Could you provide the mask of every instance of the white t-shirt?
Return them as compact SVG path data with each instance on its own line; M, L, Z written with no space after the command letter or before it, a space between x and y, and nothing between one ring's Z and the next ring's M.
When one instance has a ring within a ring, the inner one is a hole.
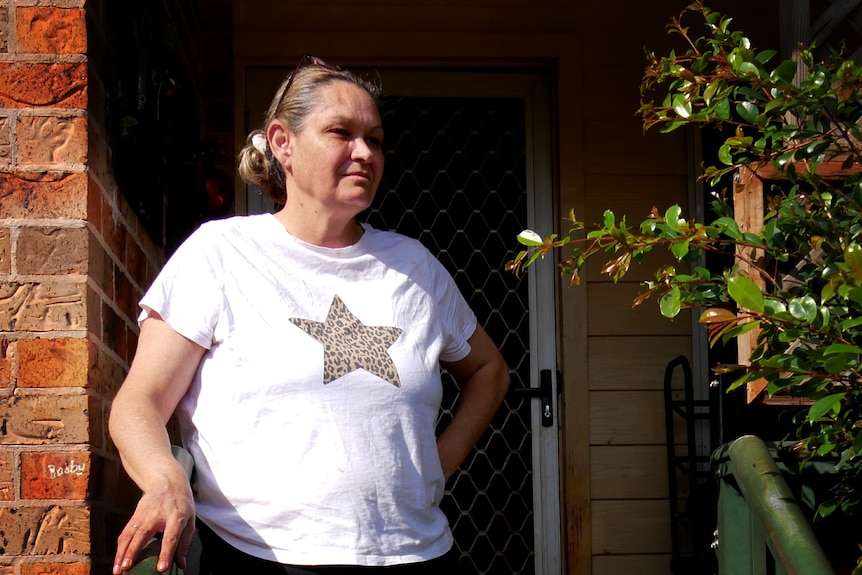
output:
M195 458L197 515L228 543L249 554L287 564L387 565L427 560L444 554L453 543L447 520L438 507L445 485L436 445L435 426L442 395L439 360L456 361L470 353L467 340L476 329L476 319L443 266L418 242L394 233L366 228L357 244L336 250L310 245L291 236L271 214L225 219L204 224L176 251L141 302L143 319L150 309L159 313L173 329L207 349L192 384L176 410L184 442Z

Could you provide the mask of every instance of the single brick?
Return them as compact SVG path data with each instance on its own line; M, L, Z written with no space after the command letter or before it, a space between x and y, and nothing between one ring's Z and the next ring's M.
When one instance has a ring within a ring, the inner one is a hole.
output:
M9 164L11 163L11 123L8 117L0 116L0 165Z
M13 396L0 399L0 445L73 444L83 444L89 441L89 399L86 395L44 396L26 396Z
M88 216L87 199L87 175L83 173L42 172L38 173L12 173L0 172L0 218L15 218L19 219L40 218L59 218L84 219Z
M11 501L15 499L14 481L15 455L9 448L0 448L0 501Z
M83 117L26 116L19 118L16 132L18 143L17 164L22 165L40 165L60 163L87 163L87 120Z
M146 255L133 236L130 233L127 237L126 248L126 269L132 281L139 286L143 286L146 275L147 259Z
M7 228L0 228L0 274L9 274L11 271L11 257L10 230Z
M108 250L121 264L125 264L125 251L127 231L121 219L116 216L120 215L105 202L102 206L101 230Z
M111 152L109 148L110 137L106 133L101 124L90 113L88 117L88 140L87 157L88 171L91 177L100 182L113 182L113 175L111 161ZM100 106L104 109L108 108L105 102L92 102L96 97L93 93L102 94L102 90L94 90L90 89L91 110L96 109L95 106Z
M87 42L85 16L85 10L78 8L65 9L54 7L22 7L17 10L17 27L18 49L19 53L64 54L86 54Z
M21 566L21 575L90 575L91 571L91 563L78 562L76 563L23 563ZM0 575L3 575L1 571Z
M135 297L135 292L134 288L126 275L117 269L115 274L114 281L115 286L114 293L115 303L121 314L124 314L129 320L136 320L136 315L137 303Z
M8 7L4 6L0 8L0 53L7 53L8 49L9 22L8 15Z
M86 274L88 270L89 232L86 227L66 228L24 227L19 232L16 252L18 273L25 275L37 275Z
M100 233L101 229L101 222L102 194L101 189L97 181L93 179L92 174L88 173L87 188L87 194L86 203L87 207L86 218L88 222L96 232Z
M102 340L107 346L121 357L125 357L127 352L126 323L112 307L104 302L102 310L102 325L103 329L102 336Z
M4 556L78 554L88 554L90 550L90 511L86 506L53 506L45 507L21 507L0 509L0 537L4 544Z
M90 479L92 475L92 455L88 452L73 452L61 453L52 452L48 453L21 453L22 498L27 500L34 499L45 499L84 500L90 497Z
M87 109L87 63L18 63L0 62L0 108L53 107Z
M93 398L90 400L88 413L90 420L90 430L89 441L94 449L104 449L106 445L106 425L105 411L109 408L98 398ZM97 473L96 478L99 478Z
M0 389L7 389L10 384L10 353L14 353L14 348L17 344L4 339L0 339Z
M88 274L91 279L98 287L104 291L110 289L110 285L112 278L112 273L109 271L113 265L101 244L91 233L88 248L88 256L87 260Z
M17 343L17 353L19 369L18 378L18 386L23 388L52 387L88 387L89 345L87 339L23 339Z
M115 358L113 354L108 353L106 345L93 343L89 347L89 372L88 376L91 386L99 395L108 399L113 398L125 378L126 370Z
M86 288L86 314L87 312L86 322L88 333L93 335L96 339L100 341L100 336L102 332L101 307L101 295L89 284Z
M82 330L86 328L85 284L73 283L25 283L5 282L0 284L0 330L9 331L26 331L37 332L61 330Z

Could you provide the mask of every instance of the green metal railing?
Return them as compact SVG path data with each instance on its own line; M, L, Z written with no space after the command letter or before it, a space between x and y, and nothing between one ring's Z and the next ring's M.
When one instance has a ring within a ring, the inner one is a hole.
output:
M754 436L744 436L719 448L713 456L713 463L718 475L719 487L717 542L719 575L766 575L771 572L780 575L834 575L834 571L818 542L809 522L792 493L775 460L774 454L761 439Z

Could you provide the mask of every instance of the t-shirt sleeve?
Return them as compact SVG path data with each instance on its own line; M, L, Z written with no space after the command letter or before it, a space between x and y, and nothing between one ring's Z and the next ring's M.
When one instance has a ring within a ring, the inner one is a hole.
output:
M440 356L440 360L450 362L459 361L468 355L471 350L468 340L476 330L478 320L458 288L454 280L443 266L437 260L432 257L436 276L435 284L439 294L438 298L440 318L444 339L444 343Z
M223 308L223 284L222 277L223 265L218 248L218 238L205 223L185 241L168 260L140 302L141 312L137 321L142 322L152 312L156 312L178 333L207 349L212 346L217 321Z

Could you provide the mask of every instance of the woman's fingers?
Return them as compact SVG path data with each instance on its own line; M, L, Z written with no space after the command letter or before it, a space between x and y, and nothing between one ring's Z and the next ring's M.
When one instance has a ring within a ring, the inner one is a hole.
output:
M154 495L145 493L141 498L134 514L118 538L118 544L114 562L113 573L117 575L131 568L138 559L138 556L156 534L162 534L157 569L161 572L167 571L174 559L181 567L185 565L185 558L194 529L194 506L189 485L185 484L180 493L169 490Z
M162 539L157 568L158 572L166 572L174 561L179 567L185 569L186 565L186 558L194 530L194 524L189 517L177 516L168 522L165 527Z
M117 552L115 556L113 571L114 575L118 575L124 571L130 569L138 555L148 542L152 539L154 532L146 528L134 517L127 525L119 536Z

